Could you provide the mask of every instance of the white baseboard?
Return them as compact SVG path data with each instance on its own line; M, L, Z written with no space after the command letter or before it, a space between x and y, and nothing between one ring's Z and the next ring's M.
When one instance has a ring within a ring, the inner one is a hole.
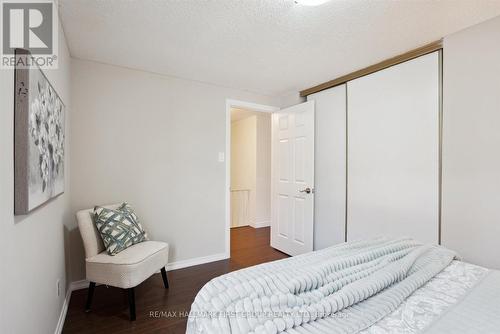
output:
M70 291L74 291L87 288L89 287L89 281L85 280L78 280L80 281L75 281L71 283L69 289Z
M72 292L76 290L85 289L83 288L88 288L89 284L90 283L86 280L81 280L77 281L71 282L67 290L66 294L61 310L59 319L55 330L55 334L61 334L66 316L71 297Z
M225 253L217 253L219 254L215 254L207 256L201 257L185 260L178 261L167 264L167 271L179 269L207 263L218 261L226 259L230 257L230 255Z
M64 324L69 304L71 296L72 291L71 288L71 284L66 293L65 299L64 299L57 325L55 330L55 334L61 334Z
M252 226L253 228L253 224L244 224L242 225L234 226L230 226L230 229L235 228L243 227Z
M255 228L267 227L271 225L271 224L270 220L265 220L261 221L256 221L252 226Z

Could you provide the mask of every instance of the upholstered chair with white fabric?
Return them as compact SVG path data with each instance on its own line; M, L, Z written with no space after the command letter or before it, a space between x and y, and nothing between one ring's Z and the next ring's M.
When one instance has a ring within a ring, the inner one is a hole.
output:
M152 241L144 241L129 247L113 256L109 255L106 250L98 230L93 220L93 209L88 209L77 212L78 226L82 237L85 250L86 272L86 279L90 282L86 306L86 312L89 312L96 283L126 289L128 290L129 303L130 309L130 319L134 321L136 317L135 306L135 295L134 288L159 270L161 270L163 281L165 288L169 287L168 280L165 267L168 262L168 244L164 242ZM119 205L110 205L104 207L112 209L116 209Z

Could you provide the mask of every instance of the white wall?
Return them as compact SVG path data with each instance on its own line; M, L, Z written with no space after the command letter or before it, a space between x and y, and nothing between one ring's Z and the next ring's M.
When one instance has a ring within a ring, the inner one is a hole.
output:
M255 225L256 213L256 181L257 173L256 169L257 149L257 116L251 116L231 123L231 187L232 195L236 191L243 196L248 195L248 200L244 209L245 204L240 202L242 199L240 196L232 197L231 208L232 216L237 215L244 219L236 219L232 221L231 227L250 225ZM240 215L245 208L246 214Z
M444 64L443 159L442 244L459 252L466 261L494 268L500 269L500 95L500 16L494 19L444 38Z
M27 215L14 217L14 172L13 165L14 83L14 70L0 69L0 220L2 228L0 235L0 332L20 334L25 333L52 333L56 327L65 295L65 288L69 280L69 253L68 244L70 227L73 223L73 214L69 209L70 185L70 154L69 139L71 135L70 120L72 112L70 96L70 58L61 26L59 32L59 69L43 71L66 105L65 177L66 177L65 193ZM58 298L56 291L56 279L61 281L61 293Z
M170 243L170 262L223 254L225 249L225 163L218 162L218 152L225 152L226 112L226 98L271 105L276 104L273 98L241 91L87 61L72 60L72 96L73 100L72 135L72 211L91 207L96 204L129 201L136 210L152 239L162 240ZM72 247L72 256L74 279L83 279L85 275L83 248L79 239L75 238Z

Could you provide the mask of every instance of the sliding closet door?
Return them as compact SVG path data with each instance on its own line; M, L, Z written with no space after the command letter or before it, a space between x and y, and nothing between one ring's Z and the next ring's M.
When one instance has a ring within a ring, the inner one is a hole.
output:
M308 101L315 100L315 169L314 228L314 249L316 250L328 247L345 241L346 163L346 85L344 84L307 96Z
M347 88L348 94L347 211L347 239L351 240L382 235L412 237L423 242L438 243L439 168L439 53L435 52L401 64L349 82Z

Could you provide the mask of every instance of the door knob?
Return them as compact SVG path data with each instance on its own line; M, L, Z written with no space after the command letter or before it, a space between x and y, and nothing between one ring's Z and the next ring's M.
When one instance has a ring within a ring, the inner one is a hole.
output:
M304 192L308 194L312 192L311 188L308 187L304 189L299 191L299 192L304 193Z

